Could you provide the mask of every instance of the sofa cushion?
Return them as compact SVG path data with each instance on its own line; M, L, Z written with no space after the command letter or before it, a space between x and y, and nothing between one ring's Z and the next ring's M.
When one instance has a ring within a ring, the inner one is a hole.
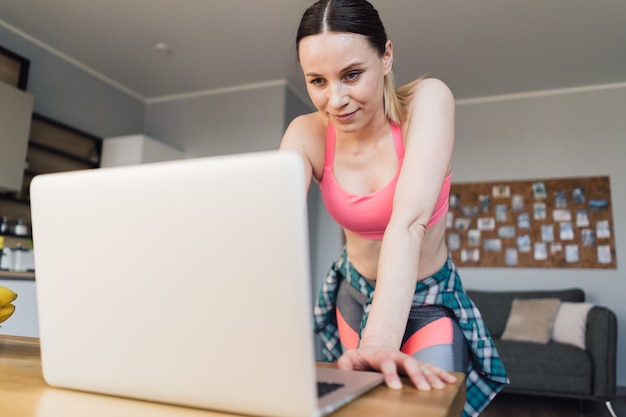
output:
M545 344L550 340L552 329L552 325L559 308L560 300L557 298L546 298L534 299L514 299L512 305L505 329L501 337L504 340L511 340L526 341Z
M553 325L551 338L554 342L570 344L584 350L586 347L586 326L588 313L594 305L588 302L578 303L562 302L559 307Z
M593 373L591 359L588 353L573 346L562 344L550 343L545 345L528 342L495 340L495 344L510 378L510 385L504 388L508 390L558 392L565 394L580 394L587 395L591 394Z
M562 301L575 302L580 302L585 301L584 291L579 288L573 288L561 290L529 291L489 291L467 290L467 293L477 306L492 337L499 338L503 333L510 311L512 303L514 299L540 298L558 298Z

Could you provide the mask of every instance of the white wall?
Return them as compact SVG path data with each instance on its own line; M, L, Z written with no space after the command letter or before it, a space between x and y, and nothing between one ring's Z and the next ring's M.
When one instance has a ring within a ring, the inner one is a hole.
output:
M146 105L145 133L154 138L183 151L188 158L211 156L235 153L277 149L284 130L285 83L262 88L252 88L220 94L207 94L149 103Z

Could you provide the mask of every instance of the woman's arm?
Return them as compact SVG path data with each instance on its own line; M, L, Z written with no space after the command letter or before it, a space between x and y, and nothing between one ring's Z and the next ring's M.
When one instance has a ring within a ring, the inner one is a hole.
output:
M317 180L321 177L321 170L323 165L325 132L320 129L320 122L316 113L296 117L289 125L283 136L280 147L281 151L289 150L296 152L301 155L305 163L307 191L313 177Z
M454 132L454 99L447 86L438 80L427 79L417 84L409 110L409 118L404 132L407 136L405 158L396 189L392 216L383 238L378 268L376 291L359 349L350 353L349 362L343 358L339 365L348 367L352 365L370 367L381 370L385 375L387 384L392 387L399 387L398 369L407 374L419 389L439 388L443 386L442 381L450 382L454 380L451 375L427 364L422 363L398 351L405 331L419 269L419 256L429 220L437 202L444 179L450 169Z

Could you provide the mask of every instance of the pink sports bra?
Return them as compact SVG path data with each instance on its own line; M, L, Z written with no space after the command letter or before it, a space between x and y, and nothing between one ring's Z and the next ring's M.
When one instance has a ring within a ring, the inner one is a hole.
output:
M392 134L399 164L398 169L392 180L384 187L372 193L364 195L357 195L349 193L337 182L333 172L336 133L334 126L329 123L326 145L323 177L320 182L321 193L328 211L333 218L343 227L367 239L374 240L381 240L391 217L394 194L405 152L400 125L392 124ZM444 217L448 210L451 173L445 179L436 206L426 228L431 227Z

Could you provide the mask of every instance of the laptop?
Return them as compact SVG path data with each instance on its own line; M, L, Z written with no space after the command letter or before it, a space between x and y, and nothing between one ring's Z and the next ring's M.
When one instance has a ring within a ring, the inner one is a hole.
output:
M381 373L315 369L305 178L301 157L291 152L266 151L260 152L121 167L38 175L31 183L31 206L43 375L48 385L193 407L262 416L319 416L330 412L382 382ZM318 399L316 379L342 387Z

